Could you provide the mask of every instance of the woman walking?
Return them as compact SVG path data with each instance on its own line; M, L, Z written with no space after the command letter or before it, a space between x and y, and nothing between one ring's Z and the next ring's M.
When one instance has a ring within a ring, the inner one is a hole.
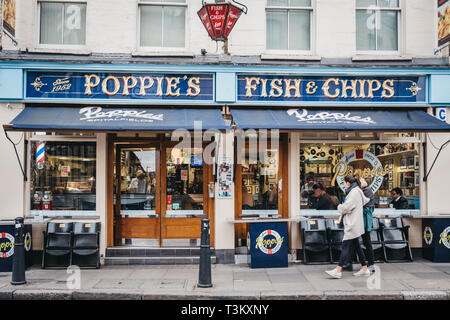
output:
M364 230L365 232L362 236L363 243L366 249L367 254L368 266L369 270L372 270L374 265L374 254L371 242L370 234L372 229L373 217L373 213L375 205L374 200L374 195L372 189L368 185L365 179L361 177L360 182L362 190L365 196L371 200L363 207Z
M362 275L369 276L370 272L366 265L364 253L359 243L359 238L364 232L363 210L363 206L369 202L368 198L364 196L363 192L360 187L360 183L359 176L348 175L344 178L346 198L344 203L338 206L338 210L341 215L339 220L343 220L344 226L344 235L342 243L342 249L338 266L335 269L325 272L335 278L341 279L342 275L342 267L348 263L350 263L355 249L356 249L362 268L362 269L353 275L358 276Z

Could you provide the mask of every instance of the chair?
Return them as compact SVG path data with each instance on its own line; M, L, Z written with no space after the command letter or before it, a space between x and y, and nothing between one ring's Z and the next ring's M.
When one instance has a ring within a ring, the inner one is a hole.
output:
M74 225L73 241L72 252L72 263L80 267L89 267L100 268L100 256L99 252L100 246L100 231L101 225L99 222L95 223L75 222Z
M344 235L344 228L342 224L338 224L336 219L326 219L326 226L328 235L330 250L330 260L333 264L339 262L340 257L342 249L342 242ZM353 254L351 263L355 263L358 262L357 257L355 251Z
M44 237L44 244L42 262L42 268L51 267L69 267L72 263L72 258L71 251L73 223L55 223L49 222L47 225L47 231L43 231Z
M381 261L385 261L384 258L384 252L381 235L380 227L378 218L373 218L372 227L372 229L370 233L370 236L372 247L374 254L374 260L378 262ZM362 239L360 238L361 247L362 247L367 259L367 249L362 242Z
M384 219L380 219L380 226L384 256L385 262L409 262L413 261L413 259L409 243L409 226L403 226L402 218L398 217L399 218Z
M323 263L326 264L330 263L329 244L328 240L326 227L324 219L316 219L312 220L302 221L300 225L301 229L302 240L303 246L303 264L310 264L312 263L319 264Z

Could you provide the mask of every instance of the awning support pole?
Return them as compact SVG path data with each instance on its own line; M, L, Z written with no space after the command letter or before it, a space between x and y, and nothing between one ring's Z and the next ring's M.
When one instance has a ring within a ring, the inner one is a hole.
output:
M23 166L22 165L16 146L16 144L12 141L8 135L7 131L3 128L6 138L10 141L14 148L15 152L20 168L22 172L25 183L27 180L27 176ZM25 139L25 146L27 141Z
M426 175L424 176L423 181L426 182L434 166L436 161L440 154L443 149L444 148L450 143L450 139L443 144L441 146L430 168L430 169Z

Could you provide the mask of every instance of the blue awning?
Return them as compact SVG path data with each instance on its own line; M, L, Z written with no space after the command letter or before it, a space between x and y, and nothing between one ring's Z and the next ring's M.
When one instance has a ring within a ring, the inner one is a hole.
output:
M237 129L269 129L292 130L304 130L308 131L321 130L343 131L360 130L411 131L450 131L450 125L420 110L411 110L413 111L399 110L388 111L384 110L341 110L337 109L331 110L307 109L298 108L292 109L281 109L277 110L271 109L236 109L232 108L231 113Z
M101 131L122 131L126 130L147 131L172 131L178 129L194 130L195 128L224 130L232 128L226 124L219 109L149 108L113 107L87 106L89 107L46 107L27 107L11 122L9 127L13 129L34 130L78 130Z

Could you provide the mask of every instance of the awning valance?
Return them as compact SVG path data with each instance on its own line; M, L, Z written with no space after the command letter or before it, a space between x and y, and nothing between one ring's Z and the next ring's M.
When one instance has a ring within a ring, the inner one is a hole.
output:
M302 109L301 108L276 110L272 109L238 109L232 108L231 113L237 129L269 129L292 130L315 131L321 130L332 131L370 130L379 131L450 131L450 125L432 116L421 110L394 110L390 111L382 110L336 110Z
M91 106L83 107L36 107L27 107L10 123L9 128L19 130L34 130L38 131L57 130L114 131L123 131L127 130L136 131L172 131L178 129L194 130L195 128L224 130L232 128L226 124L219 109L154 108L110 107Z

